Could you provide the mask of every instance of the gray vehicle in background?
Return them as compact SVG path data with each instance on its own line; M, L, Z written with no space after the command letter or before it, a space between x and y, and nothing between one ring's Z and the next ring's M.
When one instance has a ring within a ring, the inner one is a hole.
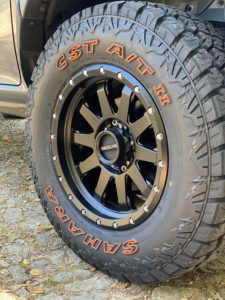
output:
M0 0L0 112L7 115L26 117L27 150L34 180L39 197L49 219L66 244L91 265L120 280L138 283L164 280L180 275L197 267L209 259L224 246L225 224L225 85L225 53L224 42L225 20L225 2L221 0L161 0L151 1L53 0Z

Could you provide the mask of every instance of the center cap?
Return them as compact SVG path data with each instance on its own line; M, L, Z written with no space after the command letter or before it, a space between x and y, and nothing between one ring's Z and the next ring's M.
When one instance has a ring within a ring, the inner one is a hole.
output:
M114 129L108 129L99 133L99 134L96 139L96 148L98 157L101 163L102 163L106 165L112 165L116 163L119 159L123 153L123 149L125 149L125 142L123 137L122 134L118 131Z

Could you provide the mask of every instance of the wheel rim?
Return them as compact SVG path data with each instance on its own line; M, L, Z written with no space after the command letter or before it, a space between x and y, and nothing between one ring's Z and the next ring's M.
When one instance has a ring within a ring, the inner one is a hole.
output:
M166 136L162 120L151 96L147 91L131 74L120 68L108 65L93 65L76 73L64 86L60 94L53 113L51 136L53 159L58 177L69 199L84 216L101 226L117 229L126 229L137 225L145 220L152 213L162 196L166 180L168 165L168 153Z

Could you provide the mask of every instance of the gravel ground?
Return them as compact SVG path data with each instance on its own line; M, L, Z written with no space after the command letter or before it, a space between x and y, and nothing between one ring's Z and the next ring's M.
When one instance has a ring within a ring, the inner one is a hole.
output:
M0 114L0 244L0 300L11 299L36 299L57 300L64 299L79 300L83 299L100 300L126 299L173 300L225 299L225 257L223 252L217 258L200 269L187 274L181 278L161 283L147 284L139 286L116 281L87 265L66 246L57 235L43 212L33 185L26 157L25 141L24 134L25 120L15 119L6 119Z

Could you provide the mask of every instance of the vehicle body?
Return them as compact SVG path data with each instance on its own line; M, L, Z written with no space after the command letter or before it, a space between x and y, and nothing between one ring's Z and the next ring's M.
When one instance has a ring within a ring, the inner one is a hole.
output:
M225 0L161 0L149 1L63 0L0 0L0 112L6 115L26 116L27 151L37 192L48 218L67 245L93 266L120 280L140 283L168 279L182 274L199 266L224 247L225 235L225 209L224 205L225 187L225 50L224 41L225 21Z

